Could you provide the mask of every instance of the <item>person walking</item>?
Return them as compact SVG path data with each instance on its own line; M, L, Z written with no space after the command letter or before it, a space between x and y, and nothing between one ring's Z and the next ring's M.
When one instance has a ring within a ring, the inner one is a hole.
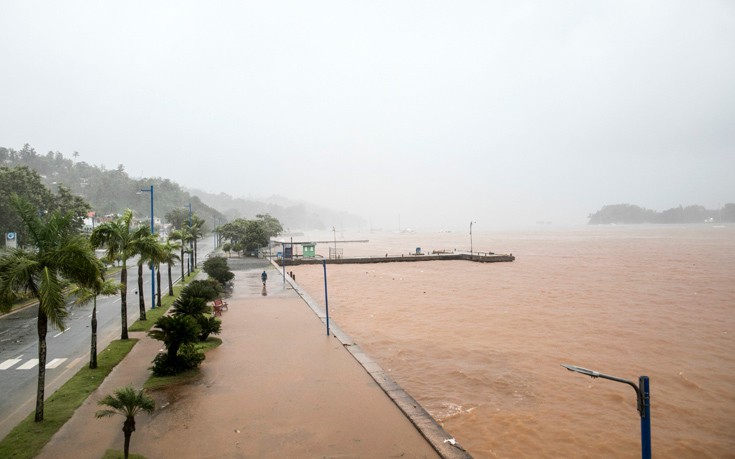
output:
M266 271L264 270L261 275L262 283L264 287L265 285L268 277Z

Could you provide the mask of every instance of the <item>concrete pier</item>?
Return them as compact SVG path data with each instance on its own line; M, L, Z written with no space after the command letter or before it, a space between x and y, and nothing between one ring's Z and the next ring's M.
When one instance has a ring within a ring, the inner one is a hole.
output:
M449 260L464 260L483 263L504 262L512 262L516 258L511 254L475 254L471 255L468 253L443 253L441 254L415 254L395 256L375 257L356 257L331 259L319 257L311 258L294 258L286 260L286 265L289 266L315 264L322 264L325 260L327 264L356 264L379 263L408 262ZM283 265L283 260L278 258L277 263Z

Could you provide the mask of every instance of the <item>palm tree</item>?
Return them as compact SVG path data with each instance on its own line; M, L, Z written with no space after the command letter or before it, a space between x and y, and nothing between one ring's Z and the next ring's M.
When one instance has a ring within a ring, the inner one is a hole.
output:
M162 262L167 264L168 270L169 294L168 292L169 297L174 295L173 290L172 270L172 266L177 261L182 259L174 252L179 248L179 244L172 244L169 238L163 246L163 253ZM159 293L160 291L160 284L159 286ZM183 264L182 267L183 270Z
M97 296L102 295L108 296L116 294L120 288L120 284L113 281L114 280L104 278L104 272L100 277L92 288L88 288L77 285L71 290L71 295L75 297L75 304L80 306L93 300L93 308L91 322L91 344L89 369L97 369L97 320L96 316L97 302Z
M202 329L198 324L195 318L185 315L171 315L160 317L156 322L154 329L149 332L149 335L155 339L162 341L167 350L166 357L167 364L171 367L175 367L178 360L178 352L181 347L189 343L197 342Z
M159 246L160 244L155 236L148 234L147 236L139 238L134 241L134 251L140 256L137 263L138 267L138 288L139 298L140 320L147 320L145 306L143 287L143 266L152 262L160 250ZM155 299L152 299L152 304L155 304Z
M11 200L15 209L28 230L29 239L26 244L29 248L11 249L0 255L0 308L9 309L17 292L28 292L38 300L37 332L38 336L38 380L35 419L36 423L42 421L44 416L45 371L47 354L46 337L49 323L63 331L68 313L66 306L64 291L64 281L70 281L89 288L95 285L103 268L102 264L96 257L86 237L79 234L74 228L71 214L62 215L57 212L49 215L45 221L40 218L37 209L25 200L13 196Z
M155 402L145 394L144 390L137 391L131 386L126 387L115 390L114 395L108 395L98 402L99 405L109 407L108 409L100 410L95 413L96 418L108 417L119 414L126 418L123 424L124 440L124 458L129 458L129 451L130 441L132 434L135 430L135 416L142 411L152 415L155 408Z
M192 270L196 269L197 261L197 240L203 237L203 226L206 222L198 216L194 215L192 219L192 223L189 228L193 242L193 249Z
M171 240L176 240L181 241L180 251L181 269L181 278L182 284L185 280L184 267L184 259L185 247L186 243L189 239L189 233L187 228L183 228L181 229L172 231L170 237Z
M156 272L157 291L156 306L161 307L162 302L161 298L162 294L161 290L161 280L160 265L165 262L164 244L157 240L154 250L152 250L148 257L149 261L153 265Z
M132 217L132 211L128 208L122 216L114 221L104 223L94 229L90 237L90 242L94 248L105 247L108 260L120 259L122 264L120 279L121 287L121 318L122 326L121 339L128 339L127 314L127 260L137 254L137 241L149 235L149 229L143 226L136 229L131 229Z

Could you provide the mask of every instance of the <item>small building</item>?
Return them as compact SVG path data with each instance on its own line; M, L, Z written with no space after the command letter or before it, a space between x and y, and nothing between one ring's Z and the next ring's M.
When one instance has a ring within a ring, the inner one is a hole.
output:
M302 254L303 258L314 258L316 254L315 250L316 244L317 243L309 242L304 242L306 243L302 243Z

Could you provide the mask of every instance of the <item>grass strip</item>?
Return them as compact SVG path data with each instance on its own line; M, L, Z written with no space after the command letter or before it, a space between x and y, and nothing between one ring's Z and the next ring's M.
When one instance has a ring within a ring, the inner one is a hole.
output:
M30 459L35 457L58 430L71 418L75 411L104 380L118 363L127 355L138 340L134 339L112 341L98 356L98 369L83 368L44 402L44 420L38 423L34 421L35 412L31 413L27 418L16 426L0 443L0 457L16 459Z
M174 295L162 295L161 306L154 309L150 309L146 311L146 321L138 320L128 327L129 332L149 332L157 320L162 316L166 314L173 303L178 297L182 289L189 283L195 279L200 269L197 269L188 277L189 281L179 282L174 285Z

